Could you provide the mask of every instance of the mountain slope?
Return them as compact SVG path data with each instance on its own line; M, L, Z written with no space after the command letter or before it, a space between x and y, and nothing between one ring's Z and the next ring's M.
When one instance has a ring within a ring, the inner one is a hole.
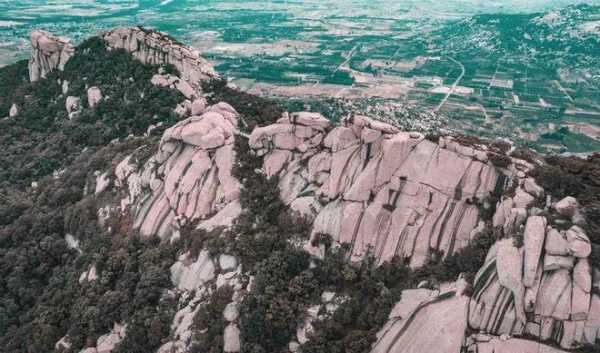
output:
M538 349L593 351L600 327L598 271L600 165L597 155L584 159L540 156L502 141L489 141L463 136L422 136L367 117L351 116L335 125L316 112L286 113L276 103L229 88L196 53L189 52L201 68L179 61L186 47L172 38L141 28L115 30L81 43L62 68L53 61L33 60L34 65L47 65L44 78L30 84L24 62L0 69L0 76L9 78L1 104L2 163L0 191L0 346L3 352L285 352L409 352L427 349L442 351L516 351L533 346ZM52 57L53 52L37 46L33 57Z

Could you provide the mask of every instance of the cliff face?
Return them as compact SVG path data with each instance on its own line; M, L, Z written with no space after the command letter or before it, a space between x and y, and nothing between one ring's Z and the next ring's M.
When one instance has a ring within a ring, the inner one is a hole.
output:
M132 206L134 223L132 227L145 236L157 235L162 239L170 239L184 223L197 221L216 214L215 219L221 222L230 222L239 212L239 183L231 174L235 156L233 148L234 134L236 133L238 113L225 102L210 107L166 130L162 137L157 153L141 166L137 165L133 158L128 157L117 166L115 174L118 185L126 188L128 194L121 202L121 210L125 211L128 206ZM208 228L216 226L209 223Z
M68 38L59 37L45 31L38 30L31 32L30 39L32 50L31 56L29 62L29 76L31 82L37 81L42 78L45 78L48 73L56 69L63 70L66 63L73 55L75 50L74 46Z
M119 28L105 33L103 37L111 48L121 48L126 50L143 63L154 64L172 64L180 73L182 78L197 88L201 81L218 77L218 75L209 62L202 57L198 51L182 44L165 34L157 31L144 29L140 27L134 28Z
M360 116L342 121L340 126L334 127L322 116L309 113L298 113L282 117L276 124L254 130L250 138L250 146L264 156L264 169L268 176L279 175L282 199L292 208L313 220L313 238L319 234L330 234L336 242L352 244L352 260L360 260L371 250L381 263L397 256L410 259L411 267L423 266L436 253L451 254L467 245L476 234L480 217L477 203L488 198L504 174L488 162L486 151L460 145L451 138L441 138L437 144L428 140L418 133L402 132L392 126Z

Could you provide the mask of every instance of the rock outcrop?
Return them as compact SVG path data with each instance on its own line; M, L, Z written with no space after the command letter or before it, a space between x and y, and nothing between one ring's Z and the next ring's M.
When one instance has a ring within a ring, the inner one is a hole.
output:
M484 265L477 274L469 314L469 325L474 329L495 335L527 335L537 337L542 340L552 340L565 349L572 349L586 343L593 344L599 338L600 320L600 296L592 292L592 270L588 260L591 250L591 244L585 232L575 224L566 231L561 231L550 225L546 217L532 215L519 223L523 236L523 245L518 248L514 239L506 238L496 243L490 250ZM500 219L498 213L506 211L500 206L495 218ZM519 231L513 227L511 231L515 234Z
M207 228L219 226L221 222L228 224L241 212L238 201L240 184L231 174L235 156L233 142L237 127L238 113L228 104L222 103L210 107L200 115L183 120L165 131L156 154L151 157L143 166L139 166L130 158L125 159L116 169L117 185L127 186L129 194L122 202L121 207L124 211L130 204L134 215L134 227L144 236L156 235L165 239L177 234L178 226L185 222L206 219Z
M81 106L81 102L80 98L73 96L68 96L66 99L65 103L65 107L69 117L69 119L72 119L77 116L82 107Z
M255 129L250 137L250 146L264 157L264 172L269 176L278 175L280 179L281 198L295 210L314 220L313 235L321 233L329 234L338 242L352 244L352 258L358 260L371 250L380 261L389 260L396 255L410 259L411 267L417 267L426 263L434 253L451 254L467 245L474 235L480 219L477 202L487 199L500 179L500 172L489 162L485 151L460 145L451 138L443 138L437 143L428 140L418 133L402 132L390 125L361 116L343 120L339 126L333 127L327 119L316 113L297 113L283 116L276 124Z
M180 301L183 305L176 314L171 325L171 336L172 340L162 345L158 353L188 352L193 340L193 332L192 328L194 317L198 311L208 304L207 299L213 291L226 285L233 290L231 301L223 311L223 317L227 323L223 333L224 347L224 352L239 352L241 348L240 331L237 324L239 317L239 307L245 287L242 280L243 274L236 258L230 255L222 254L212 257L207 250L201 250L196 258L188 252L180 256L179 260L171 267L171 280L175 286L175 290L181 294Z
M126 325L121 325L115 322L113 329L107 334L101 336L97 339L95 347L90 347L82 350L78 353L111 353L120 342L125 338L126 332Z
M181 73L181 78L191 84L194 88L198 88L201 82L205 80L218 77L218 75L212 66L208 61L201 57L199 51L184 45L180 43L168 35L164 33L139 27L133 28L120 28L104 33L103 37L111 48L122 48L129 52L141 62L149 64L172 64Z
M10 118L14 118L18 116L19 112L19 109L17 105L13 103L9 111L9 116Z
M97 87L93 86L95 87L92 87L88 88L87 93L88 107L92 108L100 102L103 98L101 90Z
M35 30L30 35L30 40L32 48L32 52L29 62L29 76L31 82L37 81L42 78L45 78L48 73L56 69L63 71L66 63L74 54L75 50L69 38L56 36L48 32L40 30Z
M463 344L465 331L467 327L466 323L469 298L463 294L466 284L464 280L460 279L455 283L441 290L417 289L403 291L401 301L396 304L389 316L389 320L377 335L377 340L370 353L383 353L396 352L409 353L438 352L459 353Z
M468 346L467 353L515 353L519 352L528 353L568 353L565 351L536 341L514 338L505 337L501 338L497 337L493 337L483 334L478 334L473 338L473 342Z

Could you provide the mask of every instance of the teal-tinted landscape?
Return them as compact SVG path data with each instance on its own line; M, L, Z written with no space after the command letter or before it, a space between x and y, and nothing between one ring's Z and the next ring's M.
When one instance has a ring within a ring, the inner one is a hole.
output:
M152 1L0 1L0 65L28 57L28 32L37 27L78 40L108 28L138 25L156 28L200 49L222 75L239 87L262 95L279 97L292 107L302 106L318 110L322 100L337 101L326 115L334 119L350 109L397 120L408 127L425 130L440 126L455 131L489 137L505 136L538 149L577 153L600 150L600 1L577 2L573 1L446 1L340 1L196 1L174 0ZM427 113L423 115L404 114L406 108Z

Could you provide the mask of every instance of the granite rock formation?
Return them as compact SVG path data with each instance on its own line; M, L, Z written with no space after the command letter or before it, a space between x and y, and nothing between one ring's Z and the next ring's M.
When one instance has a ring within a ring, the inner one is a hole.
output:
M410 259L410 266L415 267L423 265L436 253L451 254L467 245L474 236L480 219L477 203L487 198L501 180L499 171L489 161L485 150L460 145L451 138L441 138L437 144L428 140L418 133L402 132L390 125L361 116L343 120L339 126L334 127L323 116L313 113L298 113L283 116L276 124L255 129L250 137L250 147L264 157L264 172L269 176L278 175L280 179L281 198L293 209L313 220L313 236L323 233L331 235L338 242L352 244L352 258L357 261L370 251L382 262L398 256ZM314 253L319 251L307 244L307 249Z
M212 258L207 250L202 250L195 258L189 252L182 254L179 259L171 268L171 278L176 290L181 293L180 303L184 304L176 314L171 325L171 335L172 339L161 346L157 353L188 352L190 346L193 342L193 334L192 327L194 316L207 303L206 298L214 291L226 285L233 290L231 301L225 308L223 312L223 318L228 323L223 332L224 352L239 352L241 348L240 343L240 331L237 325L239 314L238 308L243 297L242 294L245 289L242 279L243 275L235 257L223 253Z
M599 338L600 320L600 296L592 292L593 284L599 278L594 278L588 258L591 252L591 243L583 229L576 225L564 230L556 229L544 215L530 215L521 219L517 227L510 227L512 233L522 232L523 245L518 247L513 238L506 238L496 243L489 251L485 264L475 278L473 299L470 304L469 324L472 328L496 335L527 335L537 337L542 340L552 340L565 349L572 349L586 343L593 344ZM506 211L500 206L496 215L500 212ZM559 204L570 201L562 199Z
M164 132L157 153L142 165L130 157L122 161L115 170L116 185L127 189L128 193L121 203L121 208L124 212L130 206L134 216L134 227L144 236L157 235L163 239L176 235L180 225L184 222L206 220L201 223L208 228L230 224L241 211L238 199L241 186L231 173L235 157L233 142L237 129L237 112L228 104L220 103L209 107L201 114L181 121Z
M180 72L181 78L186 81L195 88L199 88L201 82L205 80L218 77L218 75L210 63L199 55L201 54L196 50L180 43L171 37L164 33L139 27L132 28L120 28L104 33L103 37L111 48L122 48L129 52L141 62L149 64L172 64Z
M451 284L440 290L418 289L406 290L402 292L402 299L395 305L390 314L389 320L377 335L377 340L370 353L388 353L454 352L459 353L463 345L464 335L467 325L468 306L469 298L463 293L466 286L465 280L460 279L455 283Z
M30 40L32 48L32 52L29 62L29 76L31 82L37 81L42 78L45 78L48 73L56 69L63 71L66 62L74 55L75 49L69 38L56 36L48 32L40 30L35 30L30 35Z

